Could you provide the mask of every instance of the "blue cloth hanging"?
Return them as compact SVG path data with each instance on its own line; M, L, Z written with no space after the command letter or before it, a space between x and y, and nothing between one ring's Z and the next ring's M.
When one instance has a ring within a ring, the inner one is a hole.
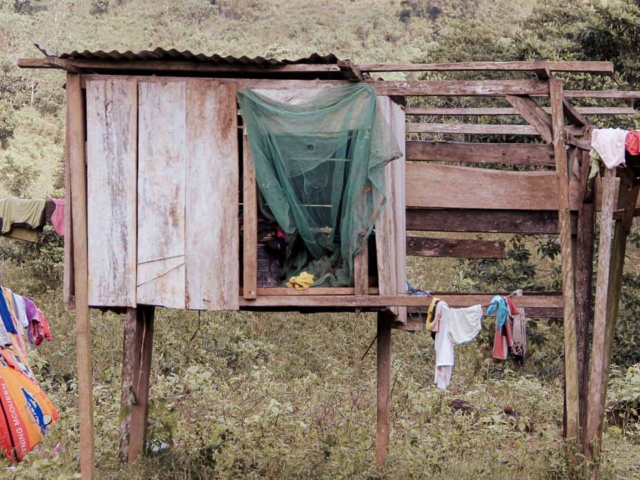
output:
M17 334L17 330L15 328L12 317L5 299L3 290L0 285L0 316L6 329L8 333Z
M509 312L508 307L506 300L501 296L497 295L492 298L491 303L487 310L487 315L491 315L496 312L496 325L500 327L504 326L506 322L507 318Z

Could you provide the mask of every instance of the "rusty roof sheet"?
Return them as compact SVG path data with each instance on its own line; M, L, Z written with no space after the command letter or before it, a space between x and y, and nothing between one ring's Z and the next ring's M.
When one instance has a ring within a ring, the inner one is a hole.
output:
M295 64L337 64L338 59L334 54L322 55L315 53L307 57L293 60L258 57L250 58L246 56L238 57L230 56L195 54L188 50L180 51L174 49L166 50L159 47L152 51L145 50L136 52L128 51L124 52L114 51L106 52L101 50L95 51L75 51L58 55L60 59L108 60L117 61L186 61L221 64L272 65ZM55 56L43 49L39 47L42 52L49 56Z

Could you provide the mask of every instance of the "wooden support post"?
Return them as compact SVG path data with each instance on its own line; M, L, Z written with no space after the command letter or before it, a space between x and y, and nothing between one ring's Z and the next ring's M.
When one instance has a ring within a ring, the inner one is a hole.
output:
M67 129L70 176L72 192L72 210L75 310L78 382L78 392L80 435L80 456L82 479L92 479L95 475L95 462L93 416L92 371L90 316L88 301L88 263L87 218L86 168L85 153L85 113L80 75L68 74L66 84L68 120Z
M154 324L154 306L140 306L136 309L128 309L125 326L123 359L122 412L126 414L121 424L121 453L130 462L134 461L144 452L146 441L150 378Z
M391 367L392 358L391 353L391 323L394 316L391 312L383 311L378 314L377 335L377 418L376 441L376 467L384 467L387 459L390 436L390 411Z
M587 447L585 451L587 459L597 460L600 452L613 340L621 292L626 242L632 223L640 185L633 185L628 178L621 178L618 200L618 208L624 209L621 218L615 221L615 228L612 240L612 224L616 186L615 170L607 169L605 175L603 201L600 223L600 234L599 257L596 290L596 301L594 311L594 328L588 404L589 408L585 443ZM591 475L597 479L598 473L597 464Z
M554 153L556 164L556 173L558 181L558 201L559 223L562 263L562 276L564 307L564 327L566 406L566 437L574 439L579 439L579 415L577 349L575 315L574 263L571 241L571 234L569 188L569 175L564 140L563 90L561 81L554 79L549 80L552 115Z
M140 367L140 357L142 341L142 331L141 324L138 320L139 310L135 308L128 308L124 321L123 350L122 373L120 424L120 433L119 456L121 462L128 462L129 454L129 445L132 407L135 402L134 388Z
M251 156L246 126L245 124L243 139L243 297L246 299L255 299L257 294L257 196L255 170Z
M583 201L579 208L577 233L575 237L576 249L575 278L576 324L577 351L578 363L579 414L580 436L583 442L586 431L588 384L589 346L589 325L592 312L591 304L596 213L595 194L595 181L588 182L588 177L590 166L590 157L588 152L582 152L581 177L581 190Z

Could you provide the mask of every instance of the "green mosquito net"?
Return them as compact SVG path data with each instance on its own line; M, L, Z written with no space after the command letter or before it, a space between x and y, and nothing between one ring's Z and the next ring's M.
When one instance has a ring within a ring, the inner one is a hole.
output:
M401 153L394 136L378 108L375 91L370 85L354 84L327 88L302 103L281 103L249 89L239 92L238 96L260 192L260 208L263 215L276 221L288 237L289 245L282 275L285 280L306 270L316 277L313 286L336 287L353 285L353 258L364 246L385 204L384 166L389 161L400 157Z

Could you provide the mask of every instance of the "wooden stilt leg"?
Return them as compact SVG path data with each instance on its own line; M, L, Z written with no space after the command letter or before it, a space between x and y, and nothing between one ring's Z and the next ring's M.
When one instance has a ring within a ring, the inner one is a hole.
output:
M129 438L131 422L131 415L132 407L135 402L133 390L136 382L136 374L140 368L140 360L141 356L143 324L138 321L138 310L134 308L128 308L124 321L122 376L120 423L120 434L119 457L121 462L128 462L129 452Z
M85 120L83 96L80 75L68 74L66 87L68 116L67 135L70 172L66 174L70 176L72 191L72 214L75 308L78 384L79 419L80 425L80 456L81 474L83 479L93 479L95 474L92 379L90 315L88 300L88 259L87 226L86 172L85 153Z
M578 366L579 412L580 438L583 443L586 433L589 361L589 325L592 312L591 304L593 275L593 266L595 235L596 206L594 200L594 194L595 182L588 183L588 176L590 165L590 158L588 152L582 154L581 183L584 187L581 191L583 200L578 210L578 225L576 239L575 287L576 303L576 331Z
M377 421L376 444L376 465L382 468L386 463L390 437L390 405L391 371L391 322L393 315L389 312L382 312L378 314L377 339Z
M588 447L585 453L588 459L597 460L599 456L604 419L606 396L610 366L612 346L620 298L627 238L632 224L635 205L638 197L639 185L631 185L629 180L622 178L617 206L623 208L622 218L616 220L613 240L611 236L616 187L615 182L615 171L607 170L605 174L603 202L600 224L600 235L599 256L594 315L594 328L588 404L589 408L587 422L586 443ZM598 476L597 465L592 472L593 478Z
M566 413L566 437L575 439L579 439L579 416L577 350L575 316L574 266L571 239L569 188L569 176L564 140L564 119L562 83L558 80L549 79L552 116L554 152L558 186L559 223L562 263L562 279L564 306L564 326Z
M148 306L138 306L136 314L136 330L132 339L136 344L130 346L135 355L134 364L133 381L131 391L132 402L131 407L129 434L128 461L131 462L137 459L144 451L146 441L150 378L154 324L154 307Z

